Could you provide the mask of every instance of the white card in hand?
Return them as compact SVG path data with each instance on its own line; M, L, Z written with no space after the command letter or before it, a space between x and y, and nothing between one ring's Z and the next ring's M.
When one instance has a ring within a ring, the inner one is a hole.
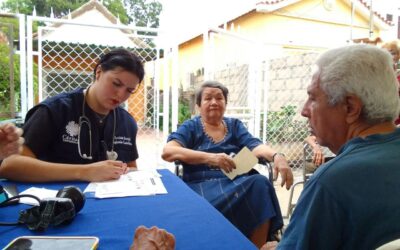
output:
M236 168L237 169L232 169L234 170L229 173L228 173L223 170L222 170L225 175L232 180L238 175L240 175L249 172L258 162L258 158L246 147L244 147L238 154L234 156L233 161L235 162Z

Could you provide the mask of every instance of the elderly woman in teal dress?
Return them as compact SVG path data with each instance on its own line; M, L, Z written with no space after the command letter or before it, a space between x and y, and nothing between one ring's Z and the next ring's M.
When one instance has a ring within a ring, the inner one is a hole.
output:
M164 160L172 162L178 160L183 163L183 179L193 190L206 199L215 207L259 248L267 241L268 236L273 234L283 226L283 222L279 205L273 185L265 176L258 174L245 174L230 180L221 170L228 172L235 168L235 164L229 154L237 153L244 147L248 147L255 156L266 159L274 163L275 176L280 172L282 181L281 186L285 185L288 190L293 183L293 175L283 154L275 151L251 135L239 119L224 117L228 95L228 89L219 82L211 81L203 83L196 95L196 103L200 110L200 115L183 123L179 128L168 137L168 142L164 148L162 156Z

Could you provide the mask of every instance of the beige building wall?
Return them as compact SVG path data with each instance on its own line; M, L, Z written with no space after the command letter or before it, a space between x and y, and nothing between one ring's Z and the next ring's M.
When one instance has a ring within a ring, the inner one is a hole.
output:
M354 16L352 29L351 27L351 6L345 1L337 0L331 9L326 9L321 0L304 0L283 8L268 13L252 11L237 18L227 24L228 30L233 26L236 33L245 37L264 44L270 44L257 52L266 58L273 58L281 56L288 53L294 49L313 50L319 50L348 44L351 38L367 38L369 35L369 21L358 12ZM189 87L190 73L196 75L204 66L203 35L199 34L200 35L184 43L179 46L179 82L185 89ZM227 41L216 39L213 44L214 48L213 53L218 55L213 57L212 65L225 65L234 45ZM244 59L246 51L241 51L239 46L237 53L242 53L242 57L234 58L237 63ZM380 36L380 30L375 26L374 35Z

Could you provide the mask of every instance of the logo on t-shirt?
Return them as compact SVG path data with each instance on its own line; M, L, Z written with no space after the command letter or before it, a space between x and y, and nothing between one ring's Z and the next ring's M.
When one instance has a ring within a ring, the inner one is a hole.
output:
M66 142L76 144L78 143L78 138L77 138L79 131L79 125L74 121L70 121L66 126L66 133L68 134L63 134L62 137L63 142Z
M79 125L73 121L71 121L67 124L66 129L66 131L69 135L73 137L78 135L79 131Z

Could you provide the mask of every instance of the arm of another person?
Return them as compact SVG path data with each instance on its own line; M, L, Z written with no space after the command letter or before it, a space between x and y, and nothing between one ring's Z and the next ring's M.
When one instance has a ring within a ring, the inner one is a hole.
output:
M317 167L325 162L325 158L323 154L322 149L319 144L318 144L315 136L308 136L305 140L306 143L311 146L311 147L313 151L313 157L312 161Z
M293 178L293 174L290 167L289 167L288 163L283 155L278 153L270 147L264 144L259 144L261 145L256 146L252 151L255 156L259 158L264 158L274 163L274 178L275 180L278 176L278 172L281 176L281 186L285 185L286 183L286 188L289 189L292 185L294 180Z
M48 162L37 159L33 152L32 152L27 146L23 146L22 155L12 155L4 160L0 169L0 177L16 181L35 182L67 181L77 180L80 181L103 181L107 180L118 179L120 175L126 173L128 169L127 164L120 161L115 161L109 160L87 164L64 164Z
M204 164L215 167L219 167L227 172L231 172L235 165L231 157L224 153L210 153L199 151L194 150L182 147L182 145L176 141L173 140L168 142L165 146L163 150L162 157L165 161L172 162L178 160L185 163L190 164Z
M15 125L10 123L5 123L7 124L1 124L0 127L0 160L1 160L13 154L16 154L21 153L24 140L21 136L22 134L22 129L15 127Z

